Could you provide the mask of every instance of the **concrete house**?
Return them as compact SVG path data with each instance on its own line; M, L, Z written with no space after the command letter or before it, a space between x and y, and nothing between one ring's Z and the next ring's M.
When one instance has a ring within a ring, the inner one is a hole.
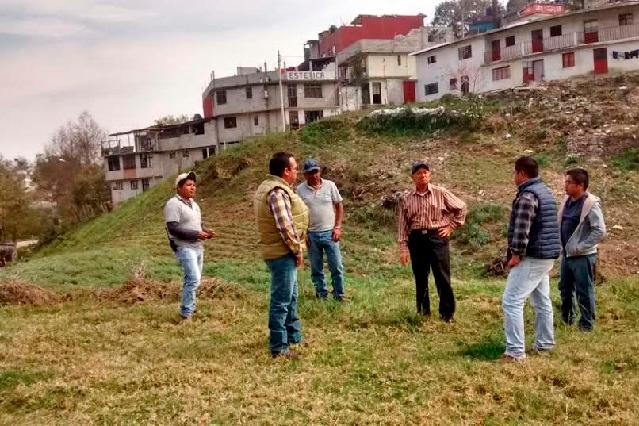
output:
M182 124L172 125L157 125L146 128L114 133L101 143L101 153L104 159L105 177L110 186L112 201L114 206L145 191L167 177L192 168L196 162L215 154L219 148L215 128L215 121L198 117L193 120Z
M583 75L604 75L609 73L639 69L639 1L605 3L582 10L548 16L550 11L534 3L527 6L534 13L521 13L522 17L499 29L423 49L412 54L416 59L418 84L417 99L421 101L436 99L446 94L479 93L537 84L546 81L562 79ZM535 9L545 13L534 14Z

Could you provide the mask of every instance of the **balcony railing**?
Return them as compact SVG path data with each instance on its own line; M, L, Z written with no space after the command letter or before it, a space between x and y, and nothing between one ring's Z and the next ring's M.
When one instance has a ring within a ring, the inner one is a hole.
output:
M489 50L484 53L484 63L485 65L500 61L506 61L515 59L538 53L556 50L572 48L580 45L618 40L635 37L639 37L639 24L601 28L596 31L569 33L559 36L542 39L532 40L523 42L497 50Z

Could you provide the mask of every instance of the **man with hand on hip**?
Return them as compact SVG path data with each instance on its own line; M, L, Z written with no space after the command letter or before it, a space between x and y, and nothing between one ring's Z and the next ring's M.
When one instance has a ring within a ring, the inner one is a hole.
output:
M328 267L330 272L334 298L338 301L344 301L344 270L339 242L341 237L341 226L344 213L342 198L334 182L322 178L320 166L316 160L309 159L304 162L303 170L305 181L297 187L297 193L309 208L308 249L308 255L311 267L311 276L316 292L316 296L321 299L327 299L328 291L323 271L323 257L326 252Z

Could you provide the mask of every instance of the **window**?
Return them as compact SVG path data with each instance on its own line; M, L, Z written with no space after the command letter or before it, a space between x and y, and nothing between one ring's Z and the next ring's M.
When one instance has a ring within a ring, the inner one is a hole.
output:
M151 166L151 156L147 154L141 154L140 157L140 167L143 168L150 168Z
M427 57L427 62L429 65L435 63L436 63L436 56L434 55L430 56Z
M120 158L117 156L109 156L108 159L108 170L111 171L119 171L120 169Z
M574 52L568 52L562 54L562 60L563 68L574 67L575 65L575 56Z
M557 25L555 26L551 26L550 29L550 36L552 37L561 36L562 34L562 27L561 25Z
M138 190L138 182L137 180L133 180L131 181L130 182L130 189L133 190Z
M598 31L598 20L596 19L590 19L592 20L588 20L584 21L584 32L589 33Z
M373 104L378 105L382 104L382 100L381 83L379 82L373 82L372 85L372 98Z
M458 52L459 60L468 59L472 57L472 47L471 45L468 45L458 48Z
M624 14L620 14L618 18L619 20L619 24L620 26L627 25L633 25L633 13L626 13Z
M397 55L397 65L400 66L401 66L401 55Z
M251 99L252 97L252 88L253 87L250 86L246 87L246 97L247 99Z
M457 90L457 78L451 78L449 82L449 90Z
M150 183L149 179L142 179L142 190L145 191L149 189Z
M182 157L185 158L189 157L190 154L188 150L183 150L182 153Z
M123 169L126 170L136 169L136 156L134 155L127 155L122 157L123 159Z
M288 100L290 108L291 107L297 107L297 85L288 85L287 90Z
M502 67L496 68L492 70L492 77L493 81L503 80L508 79L511 77L510 66L505 66L507 67Z
M225 129L236 128L237 126L236 117L224 117L224 127Z
M226 91L224 90L219 90L215 92L216 94L216 103L219 105L226 104L227 100L226 95Z
M258 116L254 116L254 125L257 126L259 125L259 118Z
M320 119L323 117L323 113L322 109L317 111L306 111L304 112L305 118L305 123L307 124Z
M175 157L175 151L171 151L169 154L169 158L172 159L176 158Z
M506 36L505 43L506 47L513 46L515 45L515 36L508 36L507 38Z
M113 185L113 190L123 190L123 182L121 181L115 181Z
M307 98L322 98L322 86L319 84L304 84L304 97Z
M426 84L425 87L425 95L430 95L439 93L438 92L438 83L433 83L429 84Z

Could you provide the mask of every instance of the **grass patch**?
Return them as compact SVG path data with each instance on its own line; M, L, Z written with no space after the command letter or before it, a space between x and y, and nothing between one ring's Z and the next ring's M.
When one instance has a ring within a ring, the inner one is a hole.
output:
M634 171L639 170L639 149L635 148L631 148L623 152L614 156L612 162L615 167L623 171Z

